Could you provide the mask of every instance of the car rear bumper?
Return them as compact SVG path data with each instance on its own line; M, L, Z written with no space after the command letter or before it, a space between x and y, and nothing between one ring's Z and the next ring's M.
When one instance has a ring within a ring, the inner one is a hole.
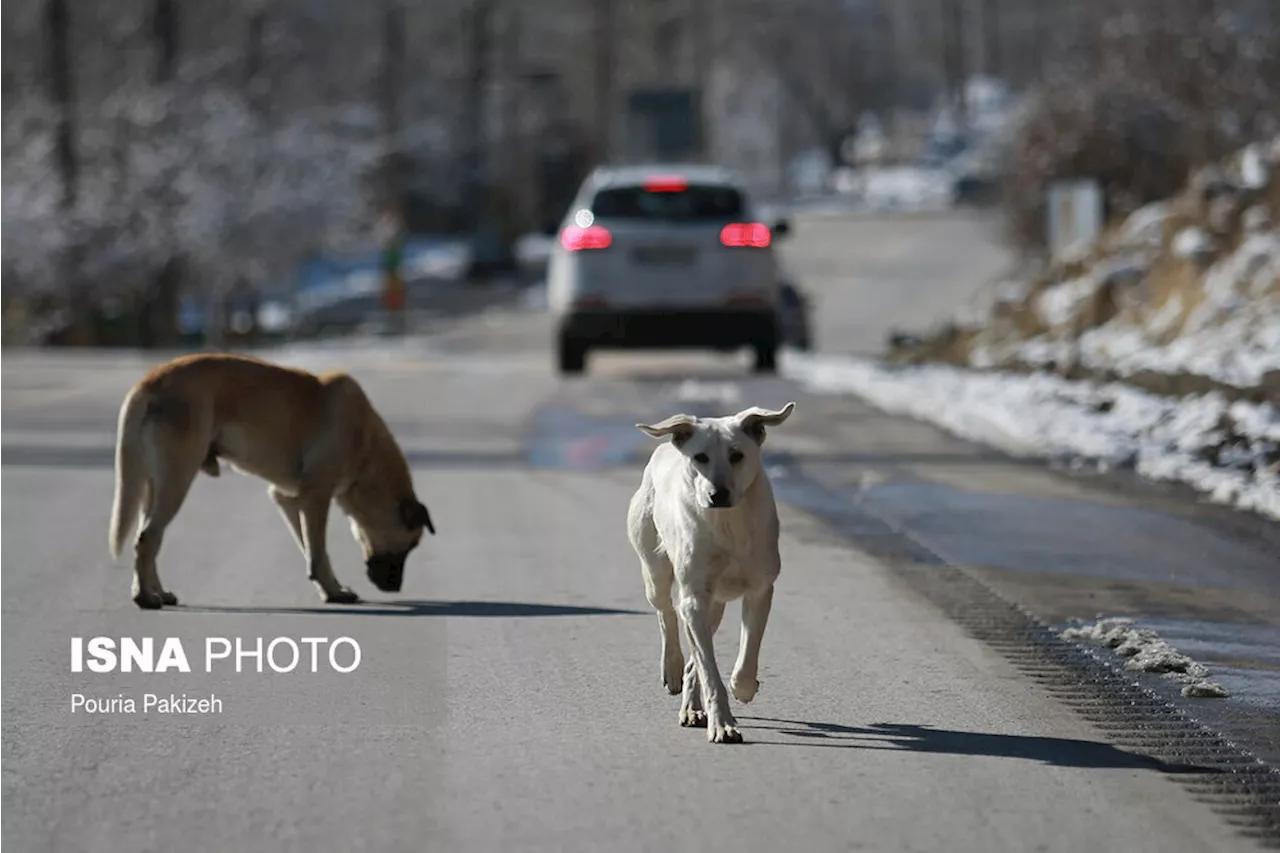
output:
M701 347L762 346L776 345L779 337L777 319L773 311L708 309L678 309L665 311L629 311L607 310L576 311L565 316L560 325L560 335L594 348L668 348Z

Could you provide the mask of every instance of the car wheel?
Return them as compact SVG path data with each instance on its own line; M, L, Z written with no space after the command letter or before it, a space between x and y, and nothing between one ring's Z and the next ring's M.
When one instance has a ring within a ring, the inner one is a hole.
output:
M561 337L558 343L557 354L559 371L563 374L579 374L584 372L586 365L587 348L579 342L569 338Z
M777 346L773 343L760 345L755 348L754 372L759 373L776 373L777 367Z

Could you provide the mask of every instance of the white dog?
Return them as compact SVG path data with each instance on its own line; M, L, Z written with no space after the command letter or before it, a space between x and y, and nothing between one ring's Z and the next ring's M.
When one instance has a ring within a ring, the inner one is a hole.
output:
M774 583L780 572L779 523L771 485L760 461L766 427L780 425L793 413L794 401L777 412L754 407L732 416L702 419L680 413L655 424L635 426L655 439L670 435L673 440L654 449L628 511L628 535L642 565L647 597L659 617L662 642L662 682L672 695L683 689L680 725L707 726L709 742L738 743L742 741L714 655L713 639L728 601L743 597L740 652L730 681L734 697L748 703L756 695L759 651L771 607ZM686 668L681 648L677 607L691 646L691 658ZM678 585L678 605L673 607L672 583Z

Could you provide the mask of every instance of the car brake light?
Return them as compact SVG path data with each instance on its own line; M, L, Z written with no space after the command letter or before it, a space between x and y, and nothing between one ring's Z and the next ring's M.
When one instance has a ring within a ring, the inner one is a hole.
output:
M612 235L607 229L599 225L592 225L585 228L574 226L567 226L561 234L560 239L561 246L568 251L593 250L605 249L612 245Z
M643 186L646 191L655 193L664 192L684 192L688 187L688 182L684 177L677 175L654 175L646 179Z
M720 239L723 245L729 247L745 247L766 248L771 244L771 230L762 223L731 223L722 228Z

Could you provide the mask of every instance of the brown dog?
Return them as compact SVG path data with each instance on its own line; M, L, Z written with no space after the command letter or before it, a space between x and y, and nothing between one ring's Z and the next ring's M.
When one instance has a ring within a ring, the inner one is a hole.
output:
M249 357L220 354L199 354L181 357L153 369L126 396L119 415L115 463L116 482L109 541L112 557L118 557L127 536L141 515L135 546L134 602L150 610L178 602L161 584L156 564L165 529L177 514L197 473L220 476L219 458L225 458L234 468L270 482L269 494L279 507L307 561L308 575L327 603L355 603L359 596L336 579L326 552L326 525L333 499L350 519L353 533L363 549L370 581L381 591L396 592L401 588L406 557L420 542L424 528L435 535L428 508L416 498L408 463L389 429L352 376L339 372L316 375Z

